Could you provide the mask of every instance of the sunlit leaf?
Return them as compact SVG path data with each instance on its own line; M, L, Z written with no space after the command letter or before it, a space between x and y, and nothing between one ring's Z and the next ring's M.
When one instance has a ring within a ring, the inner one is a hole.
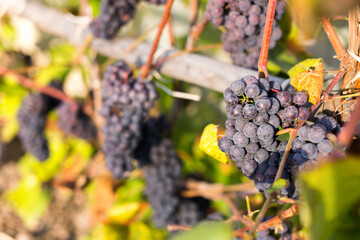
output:
M42 189L42 184L34 174L28 174L20 180L18 184L15 189L9 190L5 192L4 196L8 203L22 219L26 225L30 227L35 225L38 219L44 214L48 207L50 200L50 195Z
M349 158L338 162L327 163L315 170L301 174L301 188L305 203L301 209L301 216L310 233L310 239L316 240L327 239L360 239L360 191L357 190L360 188L360 162L358 158Z
M133 202L131 203L126 203L118 204L112 207L107 211L108 221L115 223L124 224L129 222L138 212L141 206L141 203L137 202Z
M222 222L206 222L208 223L203 223L197 226L192 230L187 232L183 232L175 236L172 240L197 240L201 239L212 240L230 240L231 238L231 231L230 226Z
M129 232L128 228L120 225L112 224L101 224L96 226L88 236L84 238L81 239L84 240L113 240L128 239L128 236Z
M135 222L129 225L129 240L165 240L166 238L166 232L162 230L156 229L142 222Z
M309 97L309 102L316 104L320 101L321 94L323 87L323 66L322 59L308 59L299 63L289 70L290 83L295 87L296 91L303 91L307 93Z
M209 124L204 128L199 144L199 148L203 151L210 156L223 163L227 163L228 162L228 158L226 154L221 151L218 147L218 126L217 126L213 124Z

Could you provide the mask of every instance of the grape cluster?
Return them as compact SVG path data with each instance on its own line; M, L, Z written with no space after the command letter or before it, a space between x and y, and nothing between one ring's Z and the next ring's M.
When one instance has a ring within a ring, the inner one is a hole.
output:
M207 199L199 197L195 197L197 198L192 198L184 199L181 201L178 209L173 220L175 224L180 225L191 226L195 225L200 221L206 217L206 213L209 206L209 202Z
M31 94L22 101L22 104L17 114L17 119L19 123L19 136L23 147L27 151L34 155L38 159L42 161L46 160L49 156L49 151L47 139L45 137L44 133L46 121L48 113L58 105L60 101L44 94ZM59 90L62 88L62 83L52 80L49 86Z
M117 33L120 28L124 25L134 16L138 0L101 0L101 14L95 19L90 23L90 28L95 36L101 38L110 39L114 37Z
M225 123L226 129L225 136L220 139L218 144L220 150L228 154L230 159L234 161L236 166L249 178L255 180L256 187L262 192L267 190L273 183L278 169L281 158L284 153L287 141L278 141L275 134L282 128L294 127L297 120L306 120L310 115L308 99L307 95L303 92L295 92L292 94L287 91L282 91L281 85L277 82L270 82L262 78L258 79L253 76L245 76L244 78L234 81L229 88L225 89L224 96L226 104L227 119ZM291 182L288 187L282 190L282 194L286 195L290 197L295 197L294 193L295 189L293 182L292 168L296 159L300 158L312 159L316 157L317 145L304 144L309 139L316 140L323 153L327 153L330 142L325 137L326 131L319 125L326 122L329 126L333 127L334 121L329 118L322 117L323 121L309 128L309 133L314 132L312 136L307 135L301 138L301 132L305 129L307 125L300 128L299 137L294 140L288 162L283 172L281 177Z
M179 188L182 169L182 162L178 157L173 147L171 140L167 139L163 139L156 145L152 146L150 153L150 163L144 166L143 170L145 174L146 183L145 194L154 211L152 216L155 224L158 227L165 227L170 222L180 203L178 192Z
M222 34L223 47L225 51L229 52L234 64L240 66L256 69L257 67L257 60L260 54L263 32L265 23L268 0L210 0L207 5L205 13L205 17L215 25L224 27L227 31ZM277 42L282 36L282 32L277 22L282 16L286 9L286 3L283 1L279 1L277 5L270 43L270 49L274 48Z
M63 102L60 106L56 109L59 117L58 122L59 127L67 134L71 134L83 139L90 141L95 139L97 131L96 127L91 121L90 117L84 113L82 109L83 105L75 105Z
M123 177L124 172L133 170L131 162L134 157L134 150L136 149L141 138L141 132L144 120L148 117L148 112L153 105L158 96L154 84L150 82L139 81L132 76L132 70L122 61L117 61L106 70L102 83L102 95L103 105L99 113L106 118L105 124L102 129L105 139L103 150L106 156L108 169L112 171L114 177L119 178Z

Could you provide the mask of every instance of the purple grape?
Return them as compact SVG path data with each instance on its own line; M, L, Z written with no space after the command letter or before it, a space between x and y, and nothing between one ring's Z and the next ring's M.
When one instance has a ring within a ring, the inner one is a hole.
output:
M324 140L317 144L317 147L320 153L327 154L329 154L333 149L333 145L330 140L326 139L324 139Z
M280 125L280 118L276 115L270 115L268 122L268 124L272 125L276 130Z
M265 141L273 137L275 133L274 128L269 124L261 124L257 130L257 135L261 141L262 140Z
M256 109L260 112L268 112L271 108L272 104L271 106L271 100L269 98L265 98L265 97L263 98L259 98L255 100L255 105Z
M250 142L245 148L248 153L256 153L258 151L259 147L258 143Z
M308 138L308 134L310 129L310 126L305 123L299 130L298 133L299 138L301 138L301 139L306 141L310 138Z
M282 91L277 94L277 98L279 101L282 107L284 107L289 106L292 100L291 97L290 93L286 91Z
M258 79L255 77L251 75L248 75L242 78L242 79L246 84L247 85L254 84L258 84Z
M237 130L234 128L236 127L229 127L231 128L227 128L225 132L225 136L230 139L233 140L234 133L235 134L237 133Z
M254 26L258 25L260 21L259 16L252 14L250 14L248 18L249 24Z
M267 79L263 78L260 78L259 81L259 85L260 89L267 91L270 91L270 83Z
M304 164L307 160L307 159L303 157L301 153L295 153L293 157L293 159L296 163L296 164L300 166L300 165Z
M256 84L250 84L246 86L245 91L246 96L250 98L256 98L260 93L260 89L258 85Z
M243 132L238 132L233 135L233 140L235 144L236 145L240 147L245 147L249 142L249 138L245 136Z
M244 16L241 15L237 17L235 21L235 25L240 28L243 28L247 25L248 21L247 23L247 18Z
M233 106L237 104L239 100L237 96L233 94L225 96L225 103L230 106Z
M231 108L231 116L236 119L241 118L242 116L242 114L243 108L241 104L236 104L235 106Z
M296 107L292 105L288 106L284 109L284 116L287 121L294 121L298 116L299 112L297 108L298 107Z
M235 123L235 127L238 131L242 131L242 130L244 126L248 121L247 121L244 119L236 119Z
M246 104L243 108L243 114L244 118L252 119L256 117L258 113L258 111L257 111L255 106L252 104Z
M234 161L240 161L242 160L246 153L245 149L243 147L239 147L239 146L234 145L230 148L229 155L230 159Z
M230 88L235 95L240 96L244 94L246 86L246 83L242 80L237 80L233 82L232 83Z
M302 147L306 142L298 137L297 137L293 140L292 145L292 150L295 152L301 152L301 149Z
M259 164L264 162L268 160L269 156L269 152L266 150L262 148L260 148L254 155L255 162L256 160Z
M256 125L260 125L264 123L268 122L269 119L269 115L265 112L259 112L257 116L253 119L253 121Z
M260 6L256 5L252 5L249 10L249 14L253 14L258 15L260 14L262 10Z
M265 181L265 175L262 173L257 172L254 177L254 181L258 183L261 183Z
M304 158L309 159L315 159L317 157L318 153L318 151L316 145L315 145L311 143L306 143L302 148L301 153Z
M269 81L270 85L270 88L275 90L278 91L282 91L282 88L280 83L276 81Z
M328 116L325 117L320 120L321 125L322 123L328 131L331 131L336 128L337 124L337 122L334 118L330 117L326 117Z
M271 107L268 111L269 114L273 115L277 113L278 113L278 112L280 109L280 103L276 98L270 97L269 99L271 102Z
M250 36L254 34L256 29L253 25L248 24L244 29L245 34L248 36Z
M308 133L308 137L311 142L315 143L319 143L325 139L326 135L326 129L323 125L319 124L315 124L311 126Z
M299 120L305 120L309 118L307 117L309 117L311 113L309 109L304 107L300 107L299 109L299 113L298 116Z
M232 140L226 137L222 137L218 142L218 146L219 148L222 152L226 152L226 153L230 151L230 148L234 145Z
M307 100L308 100L307 95L303 92L296 92L294 95L293 99L295 104L301 106L305 104L306 104Z
M270 152L274 152L277 151L278 145L278 141L274 141L273 143L268 146L263 147Z
M255 137L257 133L258 128L255 123L251 122L247 122L243 128L243 132L246 137L251 138Z
M240 10L245 12L249 10L251 6L251 2L248 0L240 0L238 3L238 7Z
M235 127L235 121L236 123L235 119L227 119L225 123L225 126L226 128Z

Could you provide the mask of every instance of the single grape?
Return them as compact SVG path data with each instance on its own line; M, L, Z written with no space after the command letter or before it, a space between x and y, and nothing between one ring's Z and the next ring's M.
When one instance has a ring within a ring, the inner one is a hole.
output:
M256 109L255 105L251 104L246 104L243 108L243 114L244 118L252 119L256 117L258 113L258 111Z
M233 141L237 146L241 147L245 147L249 142L249 138L245 136L243 132L238 132L233 135Z
M280 158L280 154L276 152L271 152L269 156L268 164L269 166L273 166L275 167L279 165Z
M258 164L258 165L257 171L255 172L260 173L264 173L268 167L268 163L266 162L262 162L264 163Z
M261 7L255 4L256 5L252 5L249 10L249 12L248 10L249 14L253 14L258 15L260 14L262 9L261 8Z
M241 104L236 104L235 106L231 108L231 116L236 119L241 118L242 116L242 114L243 108Z
M273 137L275 133L274 128L269 124L261 124L257 130L257 135L259 138L261 140L265 141Z
M301 106L305 104L306 104L307 100L308 100L307 95L303 92L296 92L294 95L293 99L295 104Z
M301 138L301 139L306 141L310 138L308 138L308 134L310 129L310 126L305 123L299 130L298 133L299 138Z
M245 34L248 36L250 36L254 34L256 30L256 28L252 25L248 24L244 29Z
M272 97L269 98L269 99L271 102L271 107L268 111L269 114L273 115L277 113L278 113L278 112L280 109L280 103L276 98Z
M303 157L301 153L295 153L293 157L293 159L296 163L296 164L300 166L300 165L304 164L307 160L307 159Z
M250 142L245 148L248 153L256 153L258 151L259 147L258 143Z
M252 122L248 122L248 124L247 122L243 128L243 132L246 137L251 138L255 137L257 134L257 132L258 128L256 124Z
M232 83L230 89L232 90L233 94L238 95L236 96L240 96L244 94L246 86L246 83L242 80L237 80L233 82Z
M270 83L267 79L263 78L260 78L259 81L259 85L260 89L267 91L270 91Z
M219 17L223 15L224 11L222 7L220 6L213 6L215 7L211 8L211 13L213 17Z
M284 109L284 116L287 121L293 121L297 118L299 113L297 107L292 105L288 106Z
M318 153L318 151L316 145L315 145L311 143L306 143L302 148L301 153L304 158L309 159L315 159L317 157Z
M266 171L265 171L264 175L269 178L271 179L275 179L274 178L276 175L277 171L277 167L271 166L270 165Z
M248 0L240 0L238 3L238 7L240 10L245 12L249 10L251 6L251 2Z
M260 145L264 147L269 146L274 142L274 138L269 138L269 139L265 141L263 140L259 140L259 143L262 144Z
M245 176L249 177L253 176L257 167L257 165L256 161L252 160L246 161L240 161L236 162L236 166L241 169L241 170Z
M242 131L242 130L244 126L248 121L246 121L246 120L242 118L243 119L236 119L235 123L235 127L238 131Z
M253 119L253 121L256 125L260 125L264 123L268 122L269 119L269 115L265 112L259 112L257 116Z
M225 103L230 106L233 106L237 104L239 100L237 96L233 94L225 96Z
M330 153L333 149L333 145L330 140L326 139L324 139L324 140L317 144L317 147L320 153L326 154Z
M257 172L254 177L254 181L258 183L261 183L265 181L265 175L262 173Z
M306 143L305 141L298 137L296 137L292 142L292 150L295 152L301 152L301 150L302 146Z
M322 123L328 131L331 131L336 128L337 124L337 122L334 118L326 116L327 117L322 118L320 121L321 125Z
M234 145L232 140L228 138L226 136L219 139L221 140L218 141L218 145L219 149L223 152L227 152L226 153L230 151L230 148Z
M254 99L256 100L262 98L268 98L268 92L266 91L261 89L261 91L259 95Z
M323 140L325 139L326 135L326 129L323 125L319 124L315 124L311 126L308 133L308 137L311 142L315 143L319 143Z
M320 113L316 116L315 121L315 123L321 123L321 121L322 119L327 117L328 116L322 113Z
M225 123L225 127L227 128L231 127L235 127L235 124L236 120L234 119L227 119Z
M236 127L229 127L231 128L227 128L225 132L225 136L230 139L233 140L234 133L235 134L237 133L237 130L234 128Z
M285 129L286 128L288 128L292 126L292 122L290 121L286 121L282 123L281 126L281 127Z
M274 152L277 151L278 145L279 144L278 141L274 141L273 143L268 146L263 147L270 152Z
M260 93L260 89L258 85L256 84L250 84L246 86L245 91L245 95L250 98L256 98Z
M255 100L255 105L256 109L260 112L268 112L271 108L272 104L271 106L271 100L269 98L263 97L264 98L259 98Z
M256 136L258 135L254 136L256 137L250 138L250 142L257 143L259 142L259 138Z
M281 141L279 145L278 146L277 150L279 153L283 153L285 151L288 141Z
M230 88L226 88L223 94L224 98L226 98L231 95L234 94L232 90ZM123 86L127 86L129 85L125 85ZM125 92L128 90L123 91Z
M249 75L246 76L241 79L246 83L246 85L254 84L258 84L258 80L255 76Z
M266 150L262 148L260 148L254 155L255 162L256 160L258 163L262 163L266 161L267 159L268 161L269 156L269 152Z
M286 91L282 91L277 94L277 98L279 101L282 107L284 107L289 106L292 100L291 95L290 93Z
M244 16L241 15L237 17L234 22L235 22L235 25L240 28L244 28L248 23L247 20L248 19Z
M258 16L254 14L250 14L248 17L249 24L255 26L259 24L260 20L259 16Z
M243 147L239 147L239 146L234 145L230 148L229 155L230 159L234 161L240 161L242 160L246 153L245 149Z
M278 91L282 91L282 88L280 83L276 81L271 81L269 82L270 84L270 88L275 90Z
M304 107L300 107L299 109L299 113L298 116L299 120L305 120L309 117L311 113L309 109Z
M293 85L289 85L286 90L292 95L294 95L296 92L295 87Z
M272 125L276 130L280 125L280 118L276 115L270 115L268 122L268 124Z

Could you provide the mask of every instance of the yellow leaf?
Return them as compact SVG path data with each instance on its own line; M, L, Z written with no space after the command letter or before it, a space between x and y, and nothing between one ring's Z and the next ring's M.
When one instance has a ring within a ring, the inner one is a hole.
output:
M227 163L228 162L228 158L226 154L221 151L218 147L218 126L217 126L213 124L210 124L205 127L200 140L199 144L199 148L208 155L223 163Z
M123 224L128 223L128 221L132 219L137 213L141 207L141 203L137 202L134 202L130 203L126 203L118 204L113 207L107 211L108 220L113 223L118 223Z
M320 101L320 99L323 87L323 64L322 59L308 59L299 63L289 70L290 79L290 83L295 87L296 91L302 91L307 93L309 97L309 102L316 104Z

